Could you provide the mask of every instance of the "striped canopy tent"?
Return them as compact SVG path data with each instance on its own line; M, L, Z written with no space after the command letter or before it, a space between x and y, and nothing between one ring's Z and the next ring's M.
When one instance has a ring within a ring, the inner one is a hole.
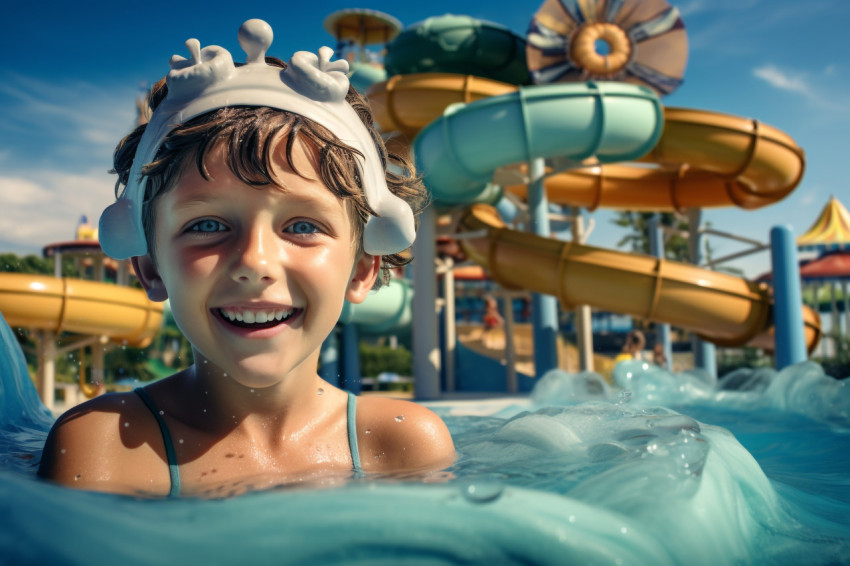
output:
M849 335L850 323L850 294L848 294L848 282L850 282L850 214L845 206L832 195L812 226L796 240L800 251L815 251L821 253L818 258L801 264L800 271L802 278L811 289L811 301L814 307L821 311L831 312L829 333L833 336L833 340L821 340L821 356L833 355L838 348L838 340ZM826 351L827 343L831 343L834 351Z
M797 239L798 249L803 250L825 251L832 250L850 250L850 213L842 203L832 196L808 231Z

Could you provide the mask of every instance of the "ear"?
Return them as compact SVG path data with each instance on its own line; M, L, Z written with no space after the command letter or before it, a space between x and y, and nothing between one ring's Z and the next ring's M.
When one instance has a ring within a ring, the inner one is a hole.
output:
M131 257L131 263L134 271L143 288L144 288L150 300L158 302L165 301L168 297L167 291L154 262L149 255Z
M365 300L372 288L380 272L381 256L374 256L363 253L355 263L349 283L346 290L345 297L349 302L357 304L361 303Z

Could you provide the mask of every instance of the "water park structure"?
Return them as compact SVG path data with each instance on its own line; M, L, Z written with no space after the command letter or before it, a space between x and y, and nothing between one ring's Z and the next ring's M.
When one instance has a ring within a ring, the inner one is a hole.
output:
M423 219L415 250L413 315L417 397L437 398L441 390L471 386L453 381L454 345L452 316L443 316L444 328L438 333L432 305L439 300L432 267L438 259L433 244L439 238L457 239L468 257L505 290L531 290L534 298L536 376L558 366L555 345L556 296L564 309L575 309L586 322L579 338L583 370L592 370L588 305L694 331L701 339L702 359L713 359L713 346L749 345L774 350L775 294L769 286L657 257L643 257L584 246L579 231L569 243L551 239L546 207L550 202L591 211L599 208L686 213L698 229L702 209L731 206L749 210L779 202L801 182L805 164L804 152L786 133L756 120L714 112L662 106L657 95L672 92L684 72L687 44L681 20L655 5L637 43L648 42L653 47L639 50L640 62L617 52L604 65L587 54L564 57L560 46L586 42L569 36L579 28L612 44L614 51L628 49L617 23L578 26L557 2L546 2L533 20L528 43L499 25L451 15L431 18L402 31L386 48L387 79L365 88L377 121L392 143L410 145L437 208ZM805 306L794 322L794 341L804 340L794 358L803 359L820 340L819 314ZM516 391L516 375L509 366L470 387L474 389ZM497 211L513 207L516 201L526 210L532 233L516 233L504 224ZM526 52L529 75L517 71L516 54ZM443 344L443 359L448 368L439 368L438 344ZM369 301L381 302L380 292ZM399 304L387 308L397 314Z
M650 1L628 17L639 20L579 25L563 7L548 1L533 18L528 42L500 25L455 15L430 18L404 30L394 17L369 10L344 10L327 17L325 27L351 62L352 82L366 94L388 143L411 148L436 205L424 215L415 249L413 280L400 279L359 306L345 305L338 336L330 337L323 360L323 377L355 389L359 388L358 335L413 334L416 397L432 399L455 389L518 391L513 363L494 364L457 344L453 302L453 271L471 263L506 292L522 290L533 294L535 377L557 367L557 305L577 311L581 370L594 370L588 308L597 308L695 332L702 347L745 345L774 349L774 295L770 286L658 258L584 246L580 216L574 216L572 241L551 239L548 203L591 212L599 208L686 213L698 227L701 209L730 206L751 210L783 199L801 182L805 155L790 136L757 120L692 109L663 107L658 97L675 89L684 73L688 43L680 17ZM32 291L31 281L4 274L10 307L2 309L15 325L37 327L39 333L67 330L132 344L149 342L159 319L139 290L109 288L122 296L91 304L114 304L140 317L108 315L109 323L93 309L85 317L74 312L81 299L56 298L54 311L29 321L33 309L12 310L23 288ZM440 268L444 297L438 297L435 275L437 239L460 243L462 260ZM821 336L817 312L803 308L799 335L810 352ZM50 390L51 338L44 334L39 366L41 391ZM516 232L495 211L518 207L523 207L530 233ZM454 380L454 364L488 367L474 383ZM612 50L601 63L585 45L590 39L607 43ZM51 296L79 297L83 287L66 283ZM366 45L387 45L382 64L366 53ZM438 332L434 304L444 304L443 327ZM624 40L624 28L637 26L632 44ZM585 46L565 58L562 45ZM42 289L59 289L52 281L35 283ZM92 362L99 369L102 355L98 350ZM105 298L99 286L90 293ZM523 378L523 391L534 382ZM710 349L702 359L714 358Z
M44 246L45 256L54 258L55 272L53 277L14 273L0 273L0 310L9 325L32 330L37 344L36 366L38 390L46 408L53 409L55 381L55 363L57 356L69 351L91 349L91 383L86 382L84 365L80 367L79 390L85 397L91 397L103 391L97 385L103 383L104 355L109 344L146 347L159 332L163 319L163 305L149 300L142 289L129 287L130 269L128 262L116 262L104 255L96 238L96 232L83 222L77 231L77 239ZM84 278L65 277L62 272L63 258L73 258ZM78 400L75 386L64 389L72 405ZM57 342L61 333L71 333L60 347ZM114 282L107 282L107 271L112 272Z
M362 51L365 42L398 38L406 53L427 53L430 60L406 73L390 42L388 55L394 77L367 59L352 67L391 142L412 146L435 201L421 222L412 277L397 279L360 305L347 305L321 359L324 377L357 388L357 335L412 332L416 359L416 397L445 418L458 448L458 461L446 475L426 484L412 478L355 478L343 485L282 488L240 497L154 501L63 488L35 478L35 467L53 416L37 398L15 337L0 317L0 501L13 519L0 535L0 555L15 563L151 564L166 559L177 563L336 564L565 564L848 564L850 501L847 485L850 389L804 359L819 337L818 311L801 309L797 243L786 227L773 228L773 287L665 259L656 241L656 254L645 256L586 246L579 214L570 219L571 240L560 240L548 218L550 200L573 208L624 207L646 210L686 210L696 226L701 208L732 205L748 209L774 202L798 186L804 168L804 153L786 134L753 120L662 106L657 95L677 85L684 68L684 29L677 12L659 0L581 1L546 2L531 25L551 57L516 81L516 60L527 53L525 41L498 25L455 16L436 18L405 30L393 17L359 10L336 15L325 28ZM684 327L720 344L746 343L777 347L776 367L738 372L718 383L687 372L674 375L648 363L629 361L617 365L610 384L591 372L568 375L552 368L557 301L586 322L590 304ZM522 378L497 361L470 358L459 343L452 361L453 280L472 273L496 282L508 294L533 291L535 372ZM155 328L156 310L141 317L127 304L128 326L113 330L111 318L78 321L98 311L66 294L58 311L15 322L80 332L142 343ZM574 44L583 47L588 68L610 80L620 64L626 85L596 78L562 53ZM7 321L16 301L36 303L32 295L16 291L0 304ZM444 62L405 33L445 47L453 56ZM465 400L423 401L445 390L472 391ZM531 394L483 399L477 391L519 392L534 386ZM532 76L557 77L581 80L530 85ZM652 73L653 51L675 54ZM593 49L599 37L618 49L606 55ZM464 66L442 69L467 48ZM451 361L457 363L456 376L439 383ZM114 285L93 288L105 303ZM513 70L510 81L497 74L501 64ZM614 6L638 20L623 21ZM642 46L633 58L622 50Z

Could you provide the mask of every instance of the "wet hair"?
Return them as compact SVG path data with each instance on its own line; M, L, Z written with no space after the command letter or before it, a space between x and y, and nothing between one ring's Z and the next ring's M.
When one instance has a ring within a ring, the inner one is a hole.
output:
M359 152L341 142L333 132L311 120L292 112L265 107L234 106L218 109L194 118L171 131L163 142L153 162L144 166L142 172L147 178L143 203L142 218L149 255L155 260L154 230L156 221L154 211L156 200L176 185L183 170L193 162L202 177L209 180L206 160L211 151L223 146L229 170L241 181L257 189L276 184L272 164L274 152L285 141L287 163L295 173L305 178L310 178L295 167L292 154L294 145L300 142L317 164L321 181L336 197L345 201L351 220L358 256L362 251L362 240L365 223L372 212L365 197L355 159ZM427 193L408 156L388 151L374 125L371 110L366 100L351 86L346 97L370 133L384 169L389 190L409 204L416 216L428 203ZM168 89L164 77L152 86L144 105L140 105L140 124L118 144L114 153L112 173L117 173L116 198L120 195L127 183L137 148L150 115L165 98ZM408 248L398 253L381 256L381 275L376 282L375 289L389 281L391 270L408 264L412 258ZM286 68L286 64L277 58L266 57L267 64Z

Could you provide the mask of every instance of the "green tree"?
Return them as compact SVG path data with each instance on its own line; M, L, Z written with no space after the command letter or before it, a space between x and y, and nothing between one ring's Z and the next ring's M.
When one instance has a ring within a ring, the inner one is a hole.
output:
M650 221L655 213L625 211L619 213L617 218L613 221L616 225L626 228L630 228L631 232L626 235L617 243L618 247L630 246L632 252L650 254L649 237L649 231ZM665 258L682 262L691 262L691 257L688 237L683 236L689 231L689 222L684 216L671 213L660 213L660 224L665 227L672 228L677 232L665 234ZM705 262L710 262L714 256L714 250L711 245L709 238L703 238L703 258ZM729 266L720 265L713 268L714 270L740 276L744 275L741 269ZM706 221L706 227L710 227L711 223Z
M620 248L629 246L632 252L646 254L650 254L649 235L650 220L656 213L648 212L623 211L618 213L618 217L611 222L625 228L630 228L631 232L625 235L616 245ZM690 256L687 238L677 233L665 235L665 258L678 261L689 262ZM671 227L678 231L688 232L689 227L687 219L673 213L660 213L660 225L667 227Z
M34 274L53 275L55 262L53 257L49 258L43 258L32 254L27 256L21 257L13 253L2 253L0 256L0 272L25 273ZM73 260L67 258L63 260L63 275L73 277L78 276Z

